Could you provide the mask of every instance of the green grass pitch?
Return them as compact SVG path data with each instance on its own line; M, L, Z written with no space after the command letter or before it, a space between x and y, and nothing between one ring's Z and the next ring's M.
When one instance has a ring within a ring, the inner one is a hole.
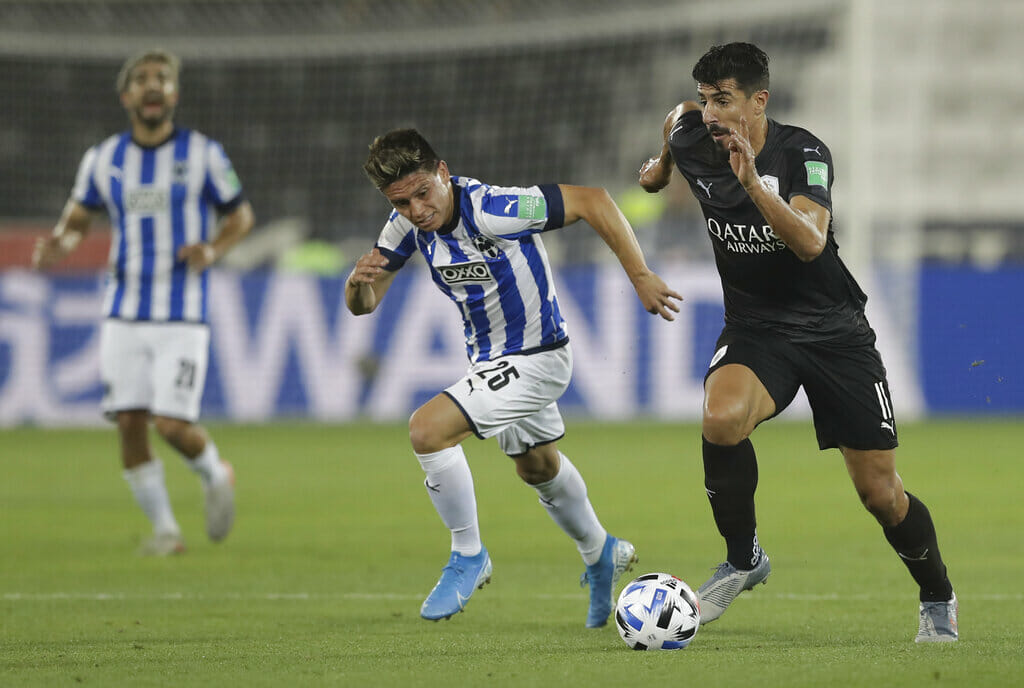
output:
M810 423L770 422L753 435L760 463L759 535L774 564L769 583L743 595L721 620L700 630L689 649L676 652L632 652L621 642L614 627L583 629L587 598L577 581L583 567L571 542L559 531L492 441L465 443L476 483L482 532L495 564L493 582L475 595L466 612L436 624L419 619L418 608L447 559L449 537L430 505L403 425L291 425L211 427L223 455L234 461L238 479L237 529L219 546L205 541L198 480L157 440L173 502L190 548L186 555L167 559L140 559L133 549L148 529L119 473L114 430L3 430L0 439L0 685L495 686L1004 686L1024 684L1024 510L1022 506L1024 422L1006 421L936 421L902 426L898 468L907 486L930 507L961 604L960 644L918 647L916 586L858 501L837 451L818 452ZM592 501L608 530L635 543L641 562L632 574L667 570L697 587L724 555L703 490L698 426L648 423L606 424L574 422L561 445L587 480Z

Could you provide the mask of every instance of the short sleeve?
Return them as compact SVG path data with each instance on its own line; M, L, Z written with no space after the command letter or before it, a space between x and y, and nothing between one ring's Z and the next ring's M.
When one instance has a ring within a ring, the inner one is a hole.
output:
M830 194L834 179L834 173L830 151L823 143L814 138L804 140L787 152L787 170L790 174L788 200L796 196L805 196L831 211L832 207Z
M220 213L228 213L240 204L243 198L241 183L228 157L219 143L211 141L207 144L206 177L203 191L205 196L210 200Z
M104 208L104 201L95 182L95 171L98 154L97 148L93 147L88 150L80 163L71 195L72 199L81 205L94 210Z
M385 225L375 246L389 261L385 268L389 271L396 271L401 268L413 253L417 250L416 241L416 228L403 219L398 212L393 212L388 221Z
M527 187L488 187L480 199L475 212L477 222L481 230L494 236L506 239L516 239L527 235L561 227L564 223L564 205L562 195L558 186L554 184L547 184Z

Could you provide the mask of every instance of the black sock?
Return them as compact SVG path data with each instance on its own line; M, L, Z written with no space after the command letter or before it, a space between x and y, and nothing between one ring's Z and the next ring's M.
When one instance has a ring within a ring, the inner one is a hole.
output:
M910 504L907 514L903 521L896 526L882 528L886 537L920 587L920 601L949 601L953 596L952 586L947 576L947 572L938 548L936 532L929 511L921 501L911 494L907 493Z
M746 439L734 446L715 445L702 437L706 488L716 524L720 533L727 541L727 561L739 570L752 570L762 553L757 541L754 496L758 480L758 472L755 452L750 440Z

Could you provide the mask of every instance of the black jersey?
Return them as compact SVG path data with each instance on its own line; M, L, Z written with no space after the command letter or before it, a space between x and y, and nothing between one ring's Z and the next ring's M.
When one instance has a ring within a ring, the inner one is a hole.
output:
M686 112L671 129L668 141L677 166L701 204L723 288L727 324L770 329L794 342L853 338L852 344L873 341L874 336L863 314L866 297L838 255L838 248L830 222L825 248L815 260L803 263L776 235L732 171L726 154L708 134L699 111ZM808 131L768 120L767 141L754 162L763 182L787 200L802 194L831 211L830 191L834 178L830 150Z

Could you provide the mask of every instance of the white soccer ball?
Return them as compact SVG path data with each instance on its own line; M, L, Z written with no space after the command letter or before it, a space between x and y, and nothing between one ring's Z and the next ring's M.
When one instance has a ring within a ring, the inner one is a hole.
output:
M650 573L638 577L626 585L618 597L615 612L615 619L620 636L629 647L638 650L675 650L684 648L691 642L699 627L700 621L699 604L695 594L684 581L668 573Z

